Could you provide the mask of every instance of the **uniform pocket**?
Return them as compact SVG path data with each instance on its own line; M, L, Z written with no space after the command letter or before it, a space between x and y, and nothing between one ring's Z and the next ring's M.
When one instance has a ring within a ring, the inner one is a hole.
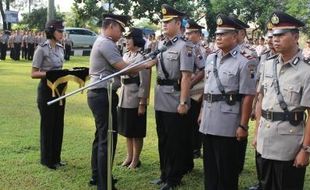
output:
M286 102L287 100L290 101L285 103L293 105L298 105L300 104L301 96L301 86L297 84L293 85L288 85L283 88L283 97L284 95Z
M239 114L240 110L240 108L239 103L235 103L237 104L231 106L229 105L225 102L221 102L220 107L221 112L226 113Z
M223 85L223 86L227 87L231 87L233 89L237 88L239 84L239 82L237 72L238 71L237 68L234 68L229 70L227 69L223 70L222 73L221 82Z
M162 91L167 94L170 94L175 92L175 90L173 86L161 86Z
M285 126L283 125L278 127L278 134L283 135L301 136L302 136L304 132L304 127L301 127L304 125L300 125L296 127L292 126L287 122L286 122Z

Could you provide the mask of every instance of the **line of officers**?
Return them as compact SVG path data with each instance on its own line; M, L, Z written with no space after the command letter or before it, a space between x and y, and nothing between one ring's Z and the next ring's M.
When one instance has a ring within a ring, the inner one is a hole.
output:
M20 57L25 59L27 60L31 60L33 59L34 51L37 45L42 43L46 41L46 37L44 32L23 31L17 30L11 32L7 30L0 33L0 53L1 51L0 58L1 60L5 60L6 56L7 50L10 50L10 55L11 59L16 60L20 60Z
M167 50L158 54L156 59L128 71L127 74L137 73L140 69L148 69L156 65L157 74L154 103L160 165L160 177L151 183L158 185L160 190L167 190L174 189L180 185L183 176L192 171L194 166L193 157L193 149L199 150L202 142L203 149L204 187L209 190L238 190L239 175L243 169L248 133L248 123L252 112L256 120L256 124L253 144L256 150L256 162L259 185L254 188L268 190L303 189L306 167L309 163L310 141L309 121L305 116L305 111L309 111L310 103L310 63L303 56L298 46L299 28L305 26L302 22L284 12L276 11L271 16L268 34L269 42L269 50L265 52L258 58L254 49L245 43L246 30L249 26L233 16L221 14L217 15L216 42L217 50L207 55L201 45L200 36L202 27L192 20L188 20L187 24L183 25L183 18L186 14L164 3L161 10L162 18L162 28L165 39L159 42L158 48L161 49L165 46ZM128 65L122 58L115 43L119 40L124 29L130 18L126 16L109 14L104 16L102 24L102 33L95 42L90 59L90 70L91 82L95 82L106 76L124 68ZM88 103L93 113L96 125L95 139L93 145L92 173L99 190L107 188L107 125L108 111L107 82L102 82L90 89L88 93ZM120 85L120 81L118 77L113 84L112 109L113 118L116 118L116 109L118 98L116 91ZM117 120L113 119L113 128L117 131ZM185 26L185 34L181 33ZM201 142L194 141L201 138ZM116 145L115 139L114 150Z

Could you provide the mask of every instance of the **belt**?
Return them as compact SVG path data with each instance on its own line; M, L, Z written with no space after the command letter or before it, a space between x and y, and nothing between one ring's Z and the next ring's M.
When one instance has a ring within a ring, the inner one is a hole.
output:
M233 102L237 101L241 101L242 99L242 95L238 94L224 94L226 95L220 94L214 94L206 93L208 94L204 94L204 100L205 100L210 103L220 101Z
M266 120L273 121L288 121L293 125L297 125L302 121L305 119L305 113L300 111L298 112L272 112L264 110L262 110L262 117L266 119Z
M139 87L140 83L140 79L138 75L137 77L127 78L124 79L123 77L122 82L124 85L129 84L133 84L134 83L138 85Z
M180 82L179 84L178 80L167 79L163 79L157 78L157 84L161 86L173 86L176 91L180 91Z

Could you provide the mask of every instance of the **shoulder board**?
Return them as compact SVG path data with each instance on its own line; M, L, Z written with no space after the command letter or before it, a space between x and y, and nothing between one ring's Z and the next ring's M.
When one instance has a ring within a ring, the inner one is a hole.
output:
M59 43L56 43L56 45L63 48L63 45Z
M267 50L263 52L262 55L269 53L271 50Z
M272 56L266 58L266 60L269 60L274 59L278 57L278 54L276 54Z
M309 65L310 65L310 58L304 58L303 61Z
M240 54L244 56L246 58L250 60L251 59L256 59L254 56L243 50L244 51L240 51Z
M180 39L184 41L189 41L184 37L186 36L181 36Z
M42 43L37 44L42 47L49 45L48 44L44 42Z

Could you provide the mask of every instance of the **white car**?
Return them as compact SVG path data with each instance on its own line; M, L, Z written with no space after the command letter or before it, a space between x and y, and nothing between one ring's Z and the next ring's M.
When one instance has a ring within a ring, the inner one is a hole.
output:
M82 28L65 28L64 31L69 34L69 37L73 43L73 46L74 48L79 47L89 47L91 48L97 37L97 34L94 32L88 29Z

